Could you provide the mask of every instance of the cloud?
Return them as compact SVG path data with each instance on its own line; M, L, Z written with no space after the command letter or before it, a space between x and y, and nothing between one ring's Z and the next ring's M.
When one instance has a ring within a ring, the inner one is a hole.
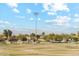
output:
M12 23L11 23L8 21L0 20L0 26L2 30L2 28L5 29L14 29L18 26L16 24Z
M39 3L34 3L35 6L39 5L37 4Z
M44 10L47 11L49 10L49 5L51 4L47 3L44 3L43 6Z
M18 26L16 24L12 23L11 23L8 21L0 20L0 27L4 29L8 28L9 30L9 28L12 29L16 28Z
M34 20L31 16L30 20Z
M79 23L79 14L75 13L77 14L74 14L73 22L75 23Z
M31 17L30 20L33 21L34 20L35 21L33 17ZM40 21L42 19L39 18L36 20Z
M38 18L38 22L39 21L42 19Z
M12 9L15 13L19 13L21 12L17 9L18 5L17 3L7 3L8 6L12 8Z
M12 8L17 8L19 6L15 3L7 3L9 4L6 4Z
M70 11L70 10L66 4L64 3L44 3L43 5L44 11L45 11L49 14L47 15L52 15L56 14L57 11L68 11L66 12Z
M62 3L56 3L52 6L50 7L53 7L54 11L64 11L62 10L66 11L69 11L69 9L66 4Z
M64 25L68 26L69 24L69 22L71 18L67 16L57 16L57 18L52 20L47 20L44 22L51 24L60 25Z
M19 15L15 16L22 19L26 18L24 17L26 16Z
M52 20L45 20L46 23L52 23L54 21Z
M69 9L66 4L62 3L47 3L43 4L43 6L46 11L60 11L64 10L69 11Z
M76 18L72 21L78 23L79 23L79 18Z
M20 13L21 12L17 9L15 8L12 10L16 13Z
M0 25L0 28L5 28L5 26L4 25Z
M5 25L6 24L7 25L11 24L7 21L0 20L0 24L4 24Z
M79 17L79 14L74 14L75 17Z
M12 24L8 21L6 21L0 20L0 25L1 29L5 29L10 27L11 25Z
M52 16L50 15L55 15L55 13L53 12L48 12L48 15Z
M30 14L31 13L31 9L27 8L29 9L26 9L27 13Z
M75 18L74 18L72 22L73 25L75 26L79 26L79 17Z
M66 16L58 16L57 19L56 19L53 21L57 23L57 25L68 25L70 20L70 18Z
M57 3L61 2L68 3L78 3L79 1L79 0L1 0L0 2L5 3L11 2L16 3L39 3L37 2L42 3L56 3L57 1Z
M77 29L79 29L79 26L72 26L72 28Z

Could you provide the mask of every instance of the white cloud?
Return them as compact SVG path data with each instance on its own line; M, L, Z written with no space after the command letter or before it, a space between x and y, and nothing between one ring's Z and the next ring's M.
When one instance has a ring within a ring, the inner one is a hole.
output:
M74 14L75 17L79 17L79 14Z
M19 16L15 16L22 19L26 18L25 17L25 16L17 15Z
M35 19L32 17L29 19L32 21ZM38 18L38 22L39 21L42 19Z
M55 15L55 13L53 12L48 12L48 15L52 16L50 15Z
M6 4L12 8L17 8L18 7L17 3L8 3Z
M51 4L51 7L53 7L54 11L61 11L66 10L64 11L69 11L69 9L66 4L62 3L56 3L52 6Z
M41 10L41 12L45 12L45 10Z
M12 23L8 22L10 21L4 20L0 20L0 27L4 29L7 29L5 28L10 29L8 28L13 29L16 27L16 24Z
M17 3L7 3L7 5L11 7L14 12L19 13L21 12L17 9L18 5Z
M5 3L3 2L8 3L8 2L13 3L56 3L57 1L57 3L61 2L68 3L76 3L74 2L79 3L79 0L0 0L0 2Z
M31 13L31 9L27 8L29 9L26 9L27 13L30 14Z
M31 16L30 20L34 20Z
M20 13L21 12L17 9L15 8L12 10L16 13Z
M73 22L79 23L79 14L75 13L77 14L74 14Z
M5 28L5 26L4 25L0 25L0 28Z
M73 28L78 29L79 29L79 26L73 26Z
M64 3L44 3L43 5L44 11L48 12L49 16L51 13L51 15L56 13L58 11L67 11L68 12L70 10L66 4Z
M39 21L42 19L38 18L38 22Z
M59 25L68 25L70 20L70 18L66 16L58 16L57 19L53 20Z
M38 4L39 3L35 3L33 4L37 6Z
M50 4L48 3L44 3L43 6L45 11L48 11L49 10L49 6Z
M79 24L79 17L77 17L73 19L73 23Z
M50 23L54 21L52 20L45 20L46 23Z
M73 20L74 22L78 22L79 24L79 18Z
M64 25L68 26L69 24L70 18L67 16L57 16L57 18L52 20L48 20L44 21L47 23L51 23L57 25Z
M11 24L7 21L0 20L0 24L4 24L5 25L6 24L7 25Z

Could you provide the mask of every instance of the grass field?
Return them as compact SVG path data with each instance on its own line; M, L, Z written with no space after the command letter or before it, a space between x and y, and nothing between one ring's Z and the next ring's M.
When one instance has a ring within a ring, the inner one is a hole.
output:
M73 56L78 55L79 55L79 44L77 43L41 43L39 44L6 44L8 45L4 44L0 44L0 55L3 56L28 56L26 55L32 56L30 55L37 56L62 56L67 55L65 56L75 55Z

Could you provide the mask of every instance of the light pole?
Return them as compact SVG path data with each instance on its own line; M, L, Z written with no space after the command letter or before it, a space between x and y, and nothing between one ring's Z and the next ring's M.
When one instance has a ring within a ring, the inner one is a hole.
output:
M38 33L37 29L38 25L37 27L38 23L38 17L39 13L38 12L34 12L34 15L36 19L35 20L35 30L36 38L38 41L37 37L37 33Z

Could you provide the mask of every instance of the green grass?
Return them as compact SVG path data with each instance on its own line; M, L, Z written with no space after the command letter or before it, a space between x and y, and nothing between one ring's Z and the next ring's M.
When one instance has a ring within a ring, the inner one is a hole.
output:
M39 55L43 56L42 55L46 56L44 55L48 56L46 55L51 56L64 55L79 55L79 44L77 43L78 44L74 43L44 43L40 44L42 43L38 44L34 45L35 44L6 44L0 43L0 55L3 56L22 56L33 55L37 56L37 55L41 56Z

